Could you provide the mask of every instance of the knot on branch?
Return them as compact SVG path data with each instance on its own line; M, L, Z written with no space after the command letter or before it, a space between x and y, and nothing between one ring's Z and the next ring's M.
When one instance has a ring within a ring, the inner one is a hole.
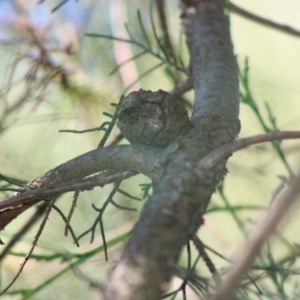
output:
M176 97L161 90L155 92L147 91L141 89L128 95L122 102L118 115L119 120L117 124L123 136L132 144L137 144L150 145L156 147L165 147L171 143L189 127L189 118L187 112L184 107Z

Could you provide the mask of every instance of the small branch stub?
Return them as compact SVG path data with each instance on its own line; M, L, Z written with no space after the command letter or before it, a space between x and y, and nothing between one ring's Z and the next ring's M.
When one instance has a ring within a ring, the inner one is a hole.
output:
M187 112L184 107L176 97L161 90L155 92L147 91L141 89L128 95L123 101L118 114L119 120L117 124L122 134L130 143L146 145L163 148L175 141L188 127L190 122Z

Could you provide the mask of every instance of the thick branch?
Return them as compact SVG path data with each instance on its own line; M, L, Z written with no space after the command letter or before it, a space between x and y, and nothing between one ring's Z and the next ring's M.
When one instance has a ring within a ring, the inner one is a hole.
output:
M103 290L104 300L157 300L167 288L168 283L173 273L181 251L186 242L194 235L201 224L203 215L217 184L222 178L226 171L224 161L211 170L196 170L197 162L207 154L223 145L232 141L238 133L238 84L234 58L228 30L224 15L218 0L210 1L199 1L185 1L186 4L192 2L189 6L185 6L183 13L191 56L193 75L193 80L196 94L193 117L193 125L171 145L167 147L160 159L160 170L154 178L154 191L153 195L146 204L119 261L112 269ZM220 46L220 52L216 50Z
M167 284L173 273L182 248L197 230L202 222L202 215L206 209L211 195L215 190L215 186L219 181L224 171L224 167L219 167L217 172L196 173L194 169L193 148L179 148L166 161L166 167L154 186L154 193L144 207L139 220L135 226L132 234L124 250L120 261L114 266L104 290L104 299L125 300L159 299L160 295L166 290Z
M76 179L83 178L92 174L106 170L113 170L126 171L128 170L140 173L150 176L152 172L152 168L157 157L162 150L152 147L137 145L118 145L116 146L111 146L94 150L79 156L49 171L36 179L29 184L29 188L39 188Z
M100 174L100 184L98 177L94 178L88 178L85 180L78 180L95 173L107 170L131 171L144 174L150 177L156 172L153 169L157 160L163 152L162 150L157 148L139 145L122 145L120 146L111 146L94 150L77 157L49 171L43 175L37 178L27 185L34 191L30 191L10 197L0 202L0 230L2 229L19 215L42 199L48 196L70 191L92 188L97 185L101 185L111 182L111 173L104 173Z
M239 131L238 119L239 109L239 98L238 81L235 58L233 54L228 25L221 5L221 1L184 1L187 2L194 2L193 6L185 6L182 15L188 45L191 58L192 76L196 95L192 120L196 121L203 116L210 116L217 115L221 117L222 123L230 129L232 136L236 136Z

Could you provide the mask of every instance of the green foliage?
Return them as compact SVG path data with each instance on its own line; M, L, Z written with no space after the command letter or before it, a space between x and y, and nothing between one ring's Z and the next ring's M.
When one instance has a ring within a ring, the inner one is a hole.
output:
M274 116L268 103L264 103L268 114L269 120L270 125L267 124L263 117L257 104L252 96L249 85L249 65L248 58L245 58L244 68L243 72L239 67L238 70L241 84L244 91L245 92L241 92L241 102L249 106L257 118L262 128L266 133L273 131L278 130L276 123L276 119ZM280 159L288 171L291 176L294 176L292 169L290 166L280 145L281 143L280 141L272 142L273 147L279 156Z
M11 295L22 295L22 300L29 299L37 293L44 289L50 285L55 281L61 278L65 273L70 271L95 256L99 253L105 251L106 246L106 250L124 241L128 236L131 232L127 232L120 235L110 240L106 245L102 245L90 251L85 252L81 254L75 254L67 252L59 253L58 252L52 255L37 255L33 254L30 258L38 260L52 261L56 259L60 259L63 263L64 261L71 262L69 265L42 283L34 288L28 289L10 291L6 294ZM15 256L25 257L28 253L10 253ZM75 260L72 262L70 261Z
M114 74L123 66L131 61L135 61L145 55L150 55L160 62L158 63L147 70L145 72L141 73L138 79L128 86L124 92L128 90L143 78L147 76L154 71L159 68L163 66L168 66L172 68L185 74L186 72L186 67L184 66L183 59L181 53L183 51L179 51L179 58L175 61L179 61L179 65L172 61L167 53L166 47L163 44L157 32L156 26L154 20L153 12L154 8L154 1L150 1L150 18L151 24L152 36L148 35L140 10L137 10L137 18L140 32L142 36L143 40L140 40L138 33L133 34L127 23L125 26L127 32L130 39L126 39L117 37L110 35L94 33L86 33L85 35L92 38L98 38L107 39L112 41L123 42L134 46L142 51L134 55L130 58L126 60L122 63L116 66L110 73L110 75ZM167 72L171 73L166 69Z
M143 192L143 197L142 195L143 200L149 197L149 192L152 187L152 184L150 183L148 184L140 184L141 188L141 189Z

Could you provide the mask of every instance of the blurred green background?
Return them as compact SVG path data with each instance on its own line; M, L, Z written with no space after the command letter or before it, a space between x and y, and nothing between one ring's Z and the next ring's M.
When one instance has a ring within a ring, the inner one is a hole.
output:
M142 74L161 62L148 54L125 65L111 76L110 72L118 65L139 52L136 46L104 39L87 37L84 33L98 33L128 38L124 22L138 41L143 39L137 17L137 9L140 9L145 30L151 37L151 42L155 45L150 22L150 1L102 0L68 1L58 8L59 1L20 1L0 1L0 52L1 86L0 113L0 173L25 181L29 181L62 163L81 154L96 148L103 135L103 131L83 134L59 133L61 129L83 130L96 127L109 119L101 114L105 111L115 113L110 103L117 103L121 95L140 88L153 90L162 89L168 91L174 87L174 82L168 74L169 67L160 67L141 79ZM290 175L269 143L251 147L235 154L229 161L228 167L229 173L223 185L223 197L218 192L214 196L199 235L203 242L233 260L246 241L247 235L264 214L264 209L246 209L251 205L268 207L277 188ZM230 17L232 37L237 58L242 70L245 58L249 59L249 81L252 94L264 120L271 128L265 103L270 106L280 130L300 130L300 39L257 24L232 13ZM100 299L99 292L91 288L85 277L99 283L103 281L107 269L118 257L122 242L109 249L109 262L105 262L104 253L100 252L78 266L59 277L57 273L69 265L70 261L53 260L49 262L30 259L23 272L11 290L32 289L41 286L40 290L28 299ZM103 244L99 229L94 241L90 245L90 234L81 239L78 249L70 236L64 237L64 222L56 212L52 211L43 234L40 239L34 253L48 255L55 253L84 253ZM235 1L243 8L268 19L300 29L300 2L296 0ZM268 246L275 261L291 256L300 247L299 228L299 205L295 206ZM106 187L81 194L71 224L78 236L90 227L97 215L90 204L100 207L113 187ZM103 216L107 242L127 232L137 219L138 213L120 210L110 205ZM189 61L181 30L177 1L166 1L168 21L172 40L187 67ZM240 115L242 126L240 137L246 137L264 132L256 114L246 104L241 104ZM23 259L9 254L1 265L1 287L3 288L11 281ZM300 141L283 141L281 147L293 172L298 173ZM2 240L6 243L35 210L31 208L0 232ZM121 188L142 199L143 193L140 184L150 182L144 175L122 182ZM26 254L40 225L36 224L12 250ZM144 202L131 200L118 193L114 199L120 204L140 210ZM72 200L72 194L68 193L59 199L58 206L67 216ZM291 275L285 291L290 295L299 291L299 280ZM218 268L228 267L229 263L211 254L212 259ZM273 292L278 292L277 286L263 279L261 285ZM52 66L38 60L42 46ZM210 276L203 262L199 262L197 272L204 276ZM28 86L33 87L20 108L9 109L28 94ZM3 296L3 299L27 299L20 294ZM194 92L189 92L183 97L192 104ZM243 208L234 212L228 208L234 204ZM186 266L186 254L184 253L179 265ZM197 299L192 291L188 291L188 299ZM47 280L53 276L58 277L49 285ZM177 278L173 280L174 289L179 285ZM34 71L35 65L42 65L38 72ZM224 207L228 209L213 211L215 207ZM115 127L111 138L119 132ZM2 192L2 199L10 194ZM296 261L293 267L297 269L299 265ZM158 21L155 9L154 20ZM39 42L34 41L38 36Z

